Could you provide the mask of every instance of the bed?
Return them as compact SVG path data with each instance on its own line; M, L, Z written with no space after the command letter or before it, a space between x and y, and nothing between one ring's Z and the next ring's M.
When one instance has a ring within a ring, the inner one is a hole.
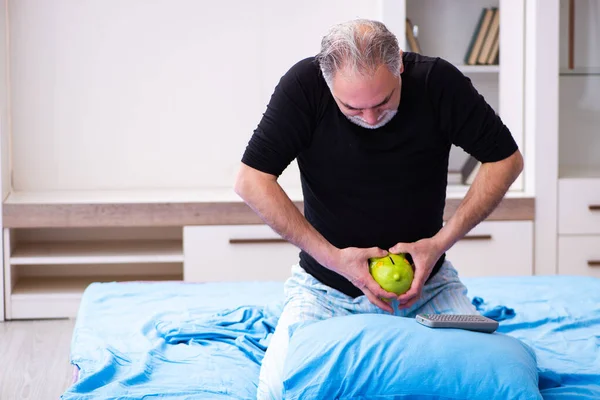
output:
M151 282L113 283L92 283L83 295L72 339L71 362L75 368L74 383L63 394L62 399L137 399L141 398L198 399L251 399L255 397L261 361L281 311L283 283L279 282L233 282L211 283ZM518 339L532 348L537 358L540 391L544 399L600 399L600 279L574 276L537 276L529 277L464 278L470 297L481 313L500 321L499 333Z

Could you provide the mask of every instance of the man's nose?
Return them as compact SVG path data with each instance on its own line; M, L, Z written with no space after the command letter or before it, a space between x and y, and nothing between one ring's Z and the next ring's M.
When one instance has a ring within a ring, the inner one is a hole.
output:
M363 117L364 121L371 125L375 125L378 121L379 114L374 110L372 109L367 109L363 111Z

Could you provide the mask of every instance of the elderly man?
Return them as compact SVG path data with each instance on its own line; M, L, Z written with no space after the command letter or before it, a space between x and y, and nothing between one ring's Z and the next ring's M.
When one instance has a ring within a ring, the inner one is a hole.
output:
M412 318L419 312L471 314L477 312L468 299L466 289L444 252L492 212L523 168L522 156L510 132L499 117L461 72L444 59L400 51L396 37L381 23L368 20L355 20L334 26L324 37L318 55L298 62L284 75L275 89L267 108L244 153L235 186L236 193L268 224L284 238L301 249L299 263L292 267L292 275L285 284L285 305L262 364L257 396L261 400L282 398L284 365L289 337L288 327L297 323L357 313L391 313ZM452 143L459 146L483 163L471 187L450 221L443 225L449 154ZM414 280L408 292L400 296L384 291L369 274L368 259L389 253L409 253L414 265ZM278 177L294 158L298 161L303 191L304 215L299 212L277 182Z

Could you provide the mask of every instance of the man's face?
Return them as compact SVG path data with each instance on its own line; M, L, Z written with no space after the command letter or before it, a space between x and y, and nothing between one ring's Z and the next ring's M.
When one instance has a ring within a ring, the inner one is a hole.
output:
M347 116L350 121L365 128L376 129L388 123L396 113L400 102L401 88L401 79L393 75L386 66L381 65L372 77L348 73L343 69L337 72L332 81L332 94L342 113Z

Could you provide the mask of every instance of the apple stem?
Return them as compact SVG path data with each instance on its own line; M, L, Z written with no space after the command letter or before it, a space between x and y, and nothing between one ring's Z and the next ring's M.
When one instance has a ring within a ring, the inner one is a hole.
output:
M389 258L391 261L394 266L395 264L392 258L391 259L391 255Z

